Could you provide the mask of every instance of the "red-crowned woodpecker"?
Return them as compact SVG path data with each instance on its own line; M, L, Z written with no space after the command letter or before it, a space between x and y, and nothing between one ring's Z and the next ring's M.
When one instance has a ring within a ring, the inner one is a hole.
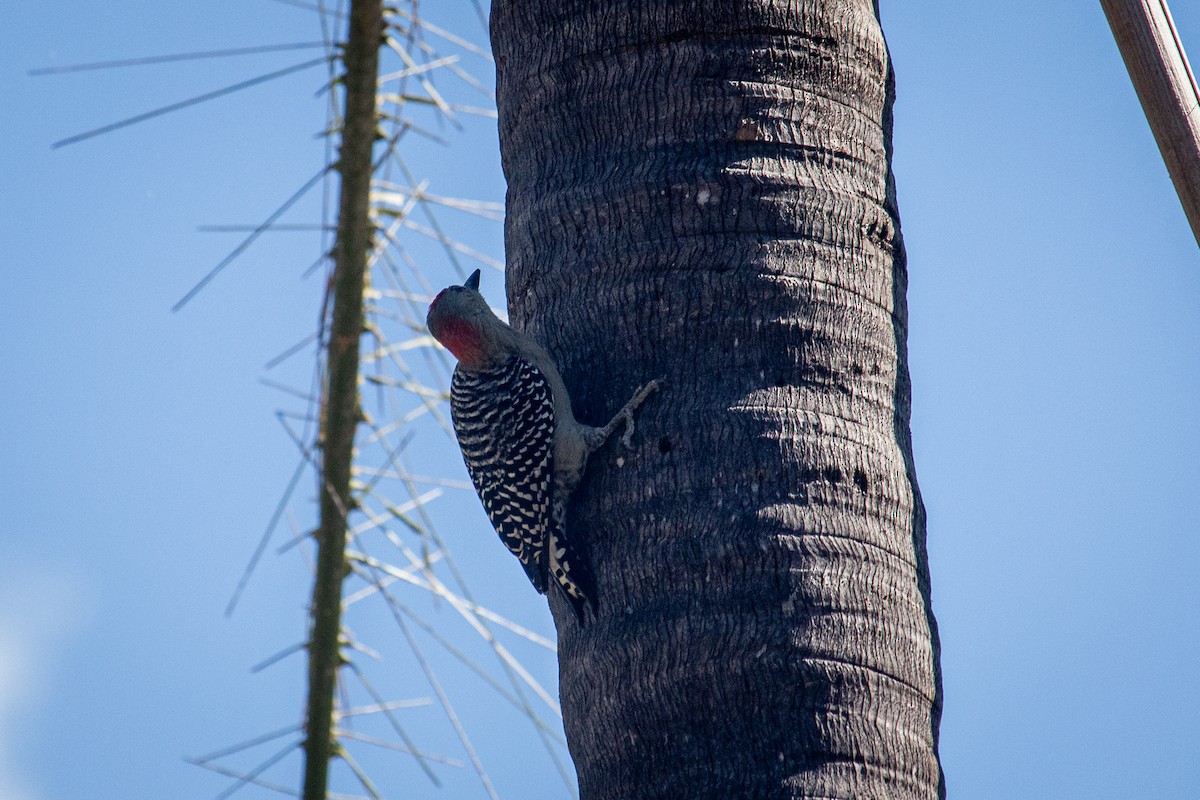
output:
M585 426L575 419L567 389L550 355L530 337L497 318L478 291L480 274L477 269L462 286L451 286L440 292L428 308L427 325L430 333L459 359L451 383L451 407L453 424L468 471L490 519L504 544L520 561L534 588L545 594L551 581L563 591L582 623L584 606L594 602L594 583L565 532L566 501L581 479L589 455L598 448L624 423L623 441L628 448L634 429L633 413L662 382L656 379L642 387L604 427Z

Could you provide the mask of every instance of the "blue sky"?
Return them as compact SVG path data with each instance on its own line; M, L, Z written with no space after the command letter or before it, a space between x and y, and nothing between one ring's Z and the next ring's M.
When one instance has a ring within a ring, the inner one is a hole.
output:
M302 52L32 78L30 68L157 54L321 39L314 16L278 2L147 2L6 4L0 22L13 39L0 55L10 106L1 171L6 271L2 336L5 514L0 526L0 796L8 800L216 796L229 781L183 761L300 720L303 663L295 656L255 675L249 668L303 638L308 583L302 558L267 552L232 619L222 611L297 462L295 451L273 414L292 401L258 382L262 376L303 387L312 361L301 357L267 373L263 365L313 331L322 285L300 277L320 252L317 233L268 234L178 314L169 308L239 242L236 234L198 232L197 225L259 223L322 164L320 70L304 72L71 147L51 150L57 139L313 57ZM952 797L1191 798L1200 795L1200 691L1193 677L1200 648L1200 465L1200 355L1200 256L1097 3L951 4L912 0L884 5L884 22L898 72L895 161L909 262L915 454L928 514L935 611L941 625L946 701L941 750ZM566 797L535 735L481 684L438 663L501 797ZM496 569L502 554L465 491L451 490L433 506L482 600L547 635L550 622L517 569ZM448 151L418 144L410 157L435 193L499 201L504 193L492 124L471 118ZM436 768L447 788L435 790L406 756L363 756L386 790L415 797L484 796L471 769ZM388 654L389 697L432 696L382 607L354 619L365 641ZM442 715L428 706L405 712L414 739L461 759ZM480 44L486 37L468 2L456 2L433 20ZM1177 1L1174 16L1186 46L1200 53L1200 8ZM463 222L466 241L499 257L499 225ZM553 656L532 646L518 652L538 679L553 686ZM432 249L413 244L444 284L454 272ZM311 222L320 217L315 195L284 221ZM295 757L271 775L288 784L299 771ZM428 612L451 627L457 621L444 605ZM498 274L491 273L490 297L500 301ZM461 62L486 77L484 60ZM291 508L305 514L303 490Z

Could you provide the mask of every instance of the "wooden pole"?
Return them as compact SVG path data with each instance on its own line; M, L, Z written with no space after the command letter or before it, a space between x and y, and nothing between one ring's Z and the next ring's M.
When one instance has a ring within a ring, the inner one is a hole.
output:
M1200 245L1200 93L1174 25L1166 0L1100 0L1129 73L1197 241Z

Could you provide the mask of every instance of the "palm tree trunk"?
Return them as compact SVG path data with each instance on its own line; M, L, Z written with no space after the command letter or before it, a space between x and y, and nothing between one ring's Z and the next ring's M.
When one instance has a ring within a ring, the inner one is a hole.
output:
M556 598L562 706L583 800L642 798L933 798L945 795L936 747L941 700L936 627L930 608L924 513L912 468L906 352L906 267L890 166L892 76L886 47L871 0L732 0L597 2L590 0L496 0L491 32L497 61L502 156L509 185L506 236L510 314L556 355L582 421L601 422L649 377L666 376L667 387L641 413L634 453L612 445L596 454L569 514L569 530L597 575L598 618L582 629Z

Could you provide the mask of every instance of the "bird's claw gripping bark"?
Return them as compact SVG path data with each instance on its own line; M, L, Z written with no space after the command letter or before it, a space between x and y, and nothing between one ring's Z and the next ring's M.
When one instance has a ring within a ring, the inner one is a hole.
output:
M619 410L603 428L589 428L584 434L588 453L594 452L615 433L619 426L624 422L625 430L621 438L622 442L627 449L633 449L632 440L635 430L634 412L639 408L649 395L658 389L663 385L663 379L655 379L640 388L621 410Z
M664 382L661 377L650 381L645 386L641 387L617 415L617 419L623 419L625 423L625 431L621 438L622 443L626 449L633 450L632 439L635 432L635 424L634 413L647 398L651 394L662 386Z
M633 449L632 440L635 430L635 423L633 413L628 410L622 410L619 415L625 422L625 430L621 438L621 441L625 448L631 450Z

